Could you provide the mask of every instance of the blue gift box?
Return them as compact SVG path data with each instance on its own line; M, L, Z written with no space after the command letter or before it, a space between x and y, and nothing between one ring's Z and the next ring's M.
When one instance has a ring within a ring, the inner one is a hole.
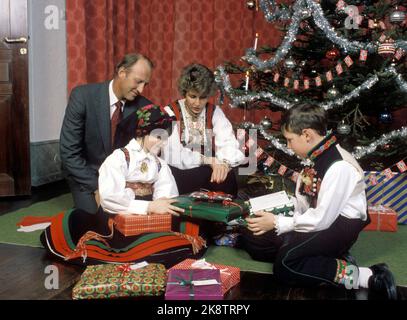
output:
M369 171L365 173L366 192L368 204L372 206L377 205L383 205L392 208L397 214L397 219L399 224L407 224L407 177L406 172L402 173L393 172L393 178L388 178L384 172L377 172ZM377 184L372 183L371 178L377 181Z

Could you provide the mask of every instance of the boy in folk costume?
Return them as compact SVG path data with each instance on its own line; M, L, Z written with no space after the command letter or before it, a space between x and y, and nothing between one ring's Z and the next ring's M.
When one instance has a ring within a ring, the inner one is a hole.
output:
M162 160L158 158L157 154L165 140L171 132L173 118L161 107L153 105L146 105L122 121L117 129L116 140L126 146L116 150L106 158L99 171L99 190L101 206L96 215L76 209L61 216L56 216L42 235L41 239L46 249L54 255L76 263L127 263L141 261L162 263L169 267L187 258L198 258L204 251L205 242L199 235L199 229L190 227L189 234L174 232L147 233L134 236L125 236L114 229L114 218L117 213L125 214L152 215L170 213L176 217L184 210L173 205L175 200L170 198L178 195L177 187L168 165Z
M369 292L390 299L397 299L397 294L394 279L387 265L383 264L374 265L369 268L359 267L347 253L357 239L360 232L370 221L368 214L363 171L354 158L338 144L335 136L327 133L327 118L324 110L316 106L303 104L294 106L286 112L282 119L282 131L290 148L300 157L310 159L313 165L304 169L297 182L294 201L295 207L294 217L277 216L263 211L256 212L256 217L247 218L248 229L242 231L242 245L254 259L274 262L273 272L277 279L290 285L317 286L323 283L342 285L349 289L354 288L369 288Z
M221 191L237 196L237 186L235 174L232 168L244 163L246 159L243 153L239 149L239 145L230 122L220 108L208 102L209 98L215 94L217 88L214 77L213 72L201 64L190 64L184 68L178 82L178 89L183 98L178 100L166 107L170 108L177 119L177 123L167 145L163 148L162 157L170 166L178 187L180 194L184 194L204 188L213 191Z

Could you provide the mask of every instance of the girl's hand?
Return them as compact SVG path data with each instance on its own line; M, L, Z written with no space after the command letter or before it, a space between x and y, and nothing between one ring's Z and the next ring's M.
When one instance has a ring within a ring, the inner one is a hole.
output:
M150 202L147 211L148 214L167 214L169 213L175 216L179 216L179 213L184 213L182 212L186 211L171 204L178 201L174 199L163 198L161 198Z

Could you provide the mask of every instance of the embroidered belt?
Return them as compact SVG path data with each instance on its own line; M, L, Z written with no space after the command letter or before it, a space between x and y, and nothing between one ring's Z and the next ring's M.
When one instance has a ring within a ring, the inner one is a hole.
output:
M141 197L151 195L153 194L153 185L148 183L142 183L130 182L126 182L126 188L128 188L132 189L136 196L140 196Z

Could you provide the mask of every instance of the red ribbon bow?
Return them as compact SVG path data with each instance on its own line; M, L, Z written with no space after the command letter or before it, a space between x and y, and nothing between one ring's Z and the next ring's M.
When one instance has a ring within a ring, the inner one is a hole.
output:
M117 270L120 271L124 272L123 273L123 275L131 271L132 270L130 264L124 264L117 266Z

